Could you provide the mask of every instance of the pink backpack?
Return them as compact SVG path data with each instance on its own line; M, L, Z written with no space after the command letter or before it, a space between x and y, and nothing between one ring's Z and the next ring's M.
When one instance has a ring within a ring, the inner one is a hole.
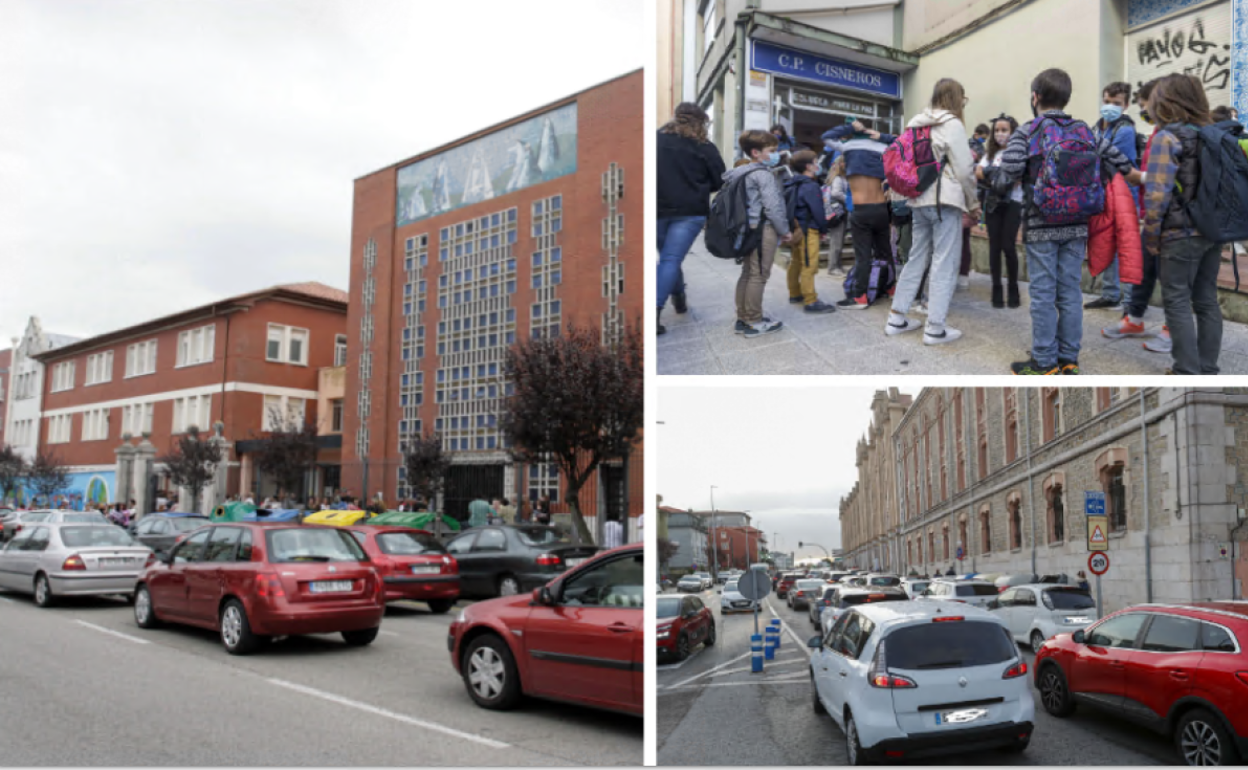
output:
M935 159L931 136L932 126L924 126L907 129L884 151L883 160L886 180L893 191L907 198L918 198L934 184L939 187L943 160Z

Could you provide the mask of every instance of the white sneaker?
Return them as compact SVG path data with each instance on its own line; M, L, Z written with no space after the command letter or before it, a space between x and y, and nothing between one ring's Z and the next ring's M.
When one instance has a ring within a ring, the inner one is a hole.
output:
M970 283L969 276L959 276L957 280L957 289L964 289L969 288Z
M894 321L891 317L886 324L885 331L887 336L894 336L908 332L917 330L923 327L923 322L916 319L903 318L903 322L899 325L894 323Z
M918 314L925 315L929 312L926 302L919 302L911 307L910 311Z
M937 345L950 343L957 340L962 336L962 332L947 326L935 333L929 328L925 330L924 341L925 345Z

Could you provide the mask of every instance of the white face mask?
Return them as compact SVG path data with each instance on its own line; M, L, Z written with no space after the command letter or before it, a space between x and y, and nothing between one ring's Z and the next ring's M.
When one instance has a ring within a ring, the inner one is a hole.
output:
M997 145L1003 147L1007 144L1010 137L1010 133L998 131L994 135Z

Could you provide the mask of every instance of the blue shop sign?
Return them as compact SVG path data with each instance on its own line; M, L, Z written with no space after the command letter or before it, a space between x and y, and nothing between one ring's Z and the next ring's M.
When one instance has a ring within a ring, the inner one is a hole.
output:
M901 78L899 74L784 47L761 40L752 39L752 69L829 85L871 93L896 99L901 98Z

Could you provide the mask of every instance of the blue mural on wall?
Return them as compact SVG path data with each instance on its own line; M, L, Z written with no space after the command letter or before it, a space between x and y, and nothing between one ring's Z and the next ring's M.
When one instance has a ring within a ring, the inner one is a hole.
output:
M1239 114L1240 121L1248 126L1248 0L1232 0L1233 4L1231 55L1232 63L1232 91L1231 102Z
M20 489L6 499L8 503L24 507L35 506L57 508L63 502L68 503L69 507L75 510L82 510L88 506L118 502L112 499L112 491L115 486L115 471L69 473L67 487L49 500L42 499L32 488Z
M397 176L396 226L402 226L516 191L575 172L577 168L577 103L572 103L399 169Z
M1134 27L1151 22L1174 13L1209 2L1209 0L1129 0L1128 7L1128 27Z

